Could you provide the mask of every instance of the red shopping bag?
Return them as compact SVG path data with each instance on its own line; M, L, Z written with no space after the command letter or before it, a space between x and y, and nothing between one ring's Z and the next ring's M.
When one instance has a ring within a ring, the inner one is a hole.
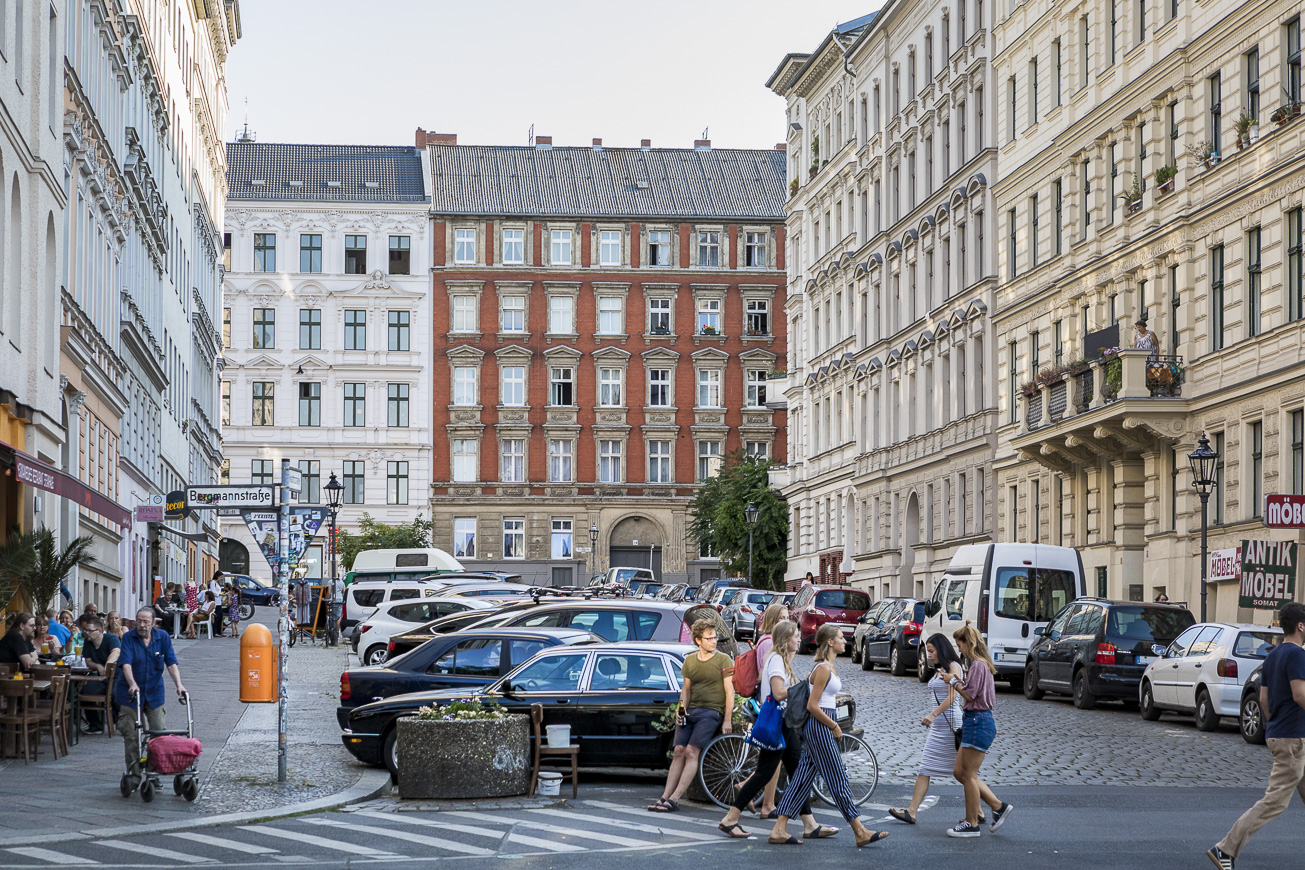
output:
M149 766L152 771L162 774L176 774L187 770L200 755L202 751L202 744L199 739L173 735L165 735L151 739L148 745Z

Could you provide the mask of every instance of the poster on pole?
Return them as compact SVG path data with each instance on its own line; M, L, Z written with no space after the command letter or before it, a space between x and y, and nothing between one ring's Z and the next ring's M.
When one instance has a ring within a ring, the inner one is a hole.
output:
M1242 568L1239 603L1241 607L1276 609L1288 602L1295 600L1297 544L1293 542L1277 541L1248 541L1242 541Z
M325 506L294 506L289 511L289 571L293 573L304 553L315 537L329 513ZM251 535L271 568L273 576L277 576L278 548L277 511L243 510L241 514Z

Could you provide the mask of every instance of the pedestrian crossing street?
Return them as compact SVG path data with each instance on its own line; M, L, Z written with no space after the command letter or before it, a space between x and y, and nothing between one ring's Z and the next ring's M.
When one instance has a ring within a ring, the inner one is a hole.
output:
M38 846L0 847L0 867L15 869L60 867L131 868L293 864L380 863L386 865L443 859L490 858L595 852L716 847L731 842L715 828L724 812L716 808L684 805L678 814L651 814L639 803L581 799L569 807L529 807L507 810L452 810L424 812L388 812L369 807L255 824L100 839L73 840ZM763 841L771 824L746 813L741 824ZM836 811L816 809L816 816L821 823L844 826ZM866 805L863 818L868 823L885 814L887 806Z

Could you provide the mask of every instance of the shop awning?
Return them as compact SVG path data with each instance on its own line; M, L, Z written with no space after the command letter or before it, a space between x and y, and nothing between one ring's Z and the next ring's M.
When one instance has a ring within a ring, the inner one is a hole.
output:
M13 469L16 480L20 483L50 492L68 499L78 505L103 516L121 527L129 526L132 521L131 512L119 505L103 494L87 486L75 478L4 442L0 442L0 451L12 454Z

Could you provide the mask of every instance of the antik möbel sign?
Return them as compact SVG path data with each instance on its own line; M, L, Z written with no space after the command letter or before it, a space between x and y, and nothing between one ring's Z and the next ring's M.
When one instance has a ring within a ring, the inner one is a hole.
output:
M1246 607L1276 609L1295 598L1297 546L1296 542L1266 541L1243 541L1241 546L1242 558L1242 571L1240 585L1240 606Z

